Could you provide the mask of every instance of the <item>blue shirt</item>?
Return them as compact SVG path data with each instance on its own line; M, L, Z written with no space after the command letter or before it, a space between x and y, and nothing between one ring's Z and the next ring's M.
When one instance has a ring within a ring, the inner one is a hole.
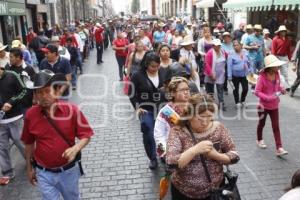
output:
M55 64L53 65L50 64L46 58L42 60L42 62L40 64L40 70L42 70L46 69L51 70L53 73L58 74L56 73L61 73L65 75L73 73L72 72L72 68L70 62L65 58L59 56L59 58Z
M23 59L27 65L32 65L33 63L32 62L32 58L30 52L27 50L22 50L23 58Z
M252 70L251 64L248 52L245 50L243 48L241 54L236 53L235 51L231 51L229 55L228 56L227 63L228 75L228 79L232 79L233 75L235 77L244 77L248 75Z
M233 44L232 42L228 43L230 44L222 43L221 48L228 54L232 51L234 51Z
M165 33L164 31L159 32L161 31L155 31L153 36L154 38L154 42L163 42L164 41Z
M261 35L257 36L254 34L249 36L248 36L245 42L245 45L248 46L253 46L258 45L260 46L258 50L248 50L249 52L249 57L254 61L263 61L264 57L263 54L264 44L264 40L262 36Z

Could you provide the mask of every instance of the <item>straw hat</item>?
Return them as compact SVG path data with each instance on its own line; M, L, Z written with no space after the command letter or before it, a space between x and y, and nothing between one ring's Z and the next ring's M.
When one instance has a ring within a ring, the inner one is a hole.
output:
M229 32L225 32L221 35L224 37L225 36L230 36L231 38L231 34Z
M263 28L263 35L270 34L269 30L265 28L264 30Z
M6 49L7 45L3 45L0 41L0 51L2 51Z
M248 30L249 29L253 29L253 26L251 24L247 24L245 29Z
M12 46L10 47L15 48L20 48L18 47L22 46L22 44L20 40L13 40L12 42Z
M159 27L163 27L167 24L165 24L161 22L161 23L158 24Z
M52 36L51 38L51 42L59 42L60 41L59 36Z
M221 45L221 40L219 39L214 39L212 42L213 45L216 46L221 46L222 44Z
M283 31L287 31L287 29L285 25L281 25L277 31L275 31L275 35L276 34Z
M262 26L259 24L255 24L254 27L255 30L262 30Z
M250 74L246 76L247 81L248 79L249 84L254 85L258 84L257 83L258 75L256 74Z
M287 63L284 61L279 60L276 56L272 55L269 55L264 58L265 67L262 69L260 70L262 71L268 68L277 67L281 66Z
M180 44L181 46L185 46L193 44L195 44L195 40L194 42L193 39L191 37L187 36L185 37L184 38Z

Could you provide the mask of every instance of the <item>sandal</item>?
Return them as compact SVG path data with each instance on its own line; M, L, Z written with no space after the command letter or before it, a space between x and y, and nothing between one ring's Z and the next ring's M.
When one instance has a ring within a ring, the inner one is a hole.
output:
M7 176L4 176L0 178L0 185L4 185L3 186L8 184L9 183L11 178Z

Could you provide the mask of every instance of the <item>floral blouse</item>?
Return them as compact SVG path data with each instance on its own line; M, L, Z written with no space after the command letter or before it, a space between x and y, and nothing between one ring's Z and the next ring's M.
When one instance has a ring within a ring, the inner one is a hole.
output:
M181 193L190 198L206 198L211 190L211 185L207 179L203 166L201 162L200 156L198 154L188 165L181 169L176 169L172 175L172 183ZM194 134L197 142L200 142L206 140L212 141L214 144L218 144L219 148L216 150L229 156L232 163L239 161L239 156L235 149L235 146L227 128L223 127L225 126L219 122L214 122L213 126L208 130L200 134ZM183 127L176 126L171 129L167 145L167 151L166 158L167 164L172 165L177 165L181 154L193 146L194 146L193 140L187 128ZM213 187L219 187L222 182L223 178L223 165L216 161L205 158L206 163L212 180Z

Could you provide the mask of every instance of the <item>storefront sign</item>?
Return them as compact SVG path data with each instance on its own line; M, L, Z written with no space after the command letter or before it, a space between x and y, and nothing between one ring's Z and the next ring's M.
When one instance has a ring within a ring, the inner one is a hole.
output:
M45 3L56 3L56 0L45 0Z
M16 3L8 2L8 15L26 15L25 4L23 3Z
M8 10L7 6L7 2L4 2L0 1L0 15L7 15L7 10Z
M37 5L40 4L40 0L27 0L27 4L33 4Z
M39 4L41 5L37 5L37 12L40 13L47 13L48 11L48 6L44 4Z

